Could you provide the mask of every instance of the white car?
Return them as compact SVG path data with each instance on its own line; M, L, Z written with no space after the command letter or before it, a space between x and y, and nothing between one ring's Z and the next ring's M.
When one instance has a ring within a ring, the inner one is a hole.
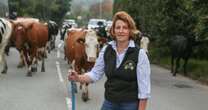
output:
M96 29L100 26L98 24L99 22L103 23L104 26L106 26L106 20L104 19L90 19L88 23L88 27L87 25L88 29Z
M112 25L112 20L111 22L110 20L106 22L106 32L108 29L109 31Z
M78 27L78 26L74 19L68 19L64 20L63 24L68 24L75 28Z

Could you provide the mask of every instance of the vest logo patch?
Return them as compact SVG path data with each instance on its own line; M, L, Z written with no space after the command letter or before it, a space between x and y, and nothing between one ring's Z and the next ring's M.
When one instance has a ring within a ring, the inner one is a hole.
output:
M134 61L130 60L127 60L124 64L124 69L127 70L127 69L134 70L135 66L136 65Z

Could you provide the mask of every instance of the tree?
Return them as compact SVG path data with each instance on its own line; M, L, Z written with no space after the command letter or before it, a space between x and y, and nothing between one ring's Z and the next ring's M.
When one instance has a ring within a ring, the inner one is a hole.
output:
M31 17L38 18L42 20L53 20L59 23L60 23L63 18L68 11L70 11L70 4L71 0L37 0L18 0L20 1L14 0L9 0L9 5L10 13L13 12L17 12L18 16L26 16Z

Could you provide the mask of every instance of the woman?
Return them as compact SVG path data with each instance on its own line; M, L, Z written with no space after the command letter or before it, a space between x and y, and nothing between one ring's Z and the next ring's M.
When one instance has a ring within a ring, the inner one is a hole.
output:
M112 38L113 36L113 41L109 42L107 46L104 46L102 50L100 51L99 56L94 66L91 71L82 75L79 75L75 72L70 72L68 78L70 80L81 82L93 83L100 79L105 73L107 80L105 83L105 99L103 104L101 110L145 110L147 103L147 99L150 98L150 64L147 56L144 50L139 48L134 42L133 40L135 36L134 35L139 32L136 28L135 23L131 17L125 12L121 11L116 13L113 18L113 23L110 31Z

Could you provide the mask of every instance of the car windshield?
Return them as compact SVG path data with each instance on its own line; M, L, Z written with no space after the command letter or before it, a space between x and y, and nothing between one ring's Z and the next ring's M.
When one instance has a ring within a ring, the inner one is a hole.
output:
M75 20L65 20L65 22L67 22L71 24L75 24Z
M105 24L105 20L101 19L93 19L89 21L89 24L94 25L98 25L98 22L103 22L103 24Z

